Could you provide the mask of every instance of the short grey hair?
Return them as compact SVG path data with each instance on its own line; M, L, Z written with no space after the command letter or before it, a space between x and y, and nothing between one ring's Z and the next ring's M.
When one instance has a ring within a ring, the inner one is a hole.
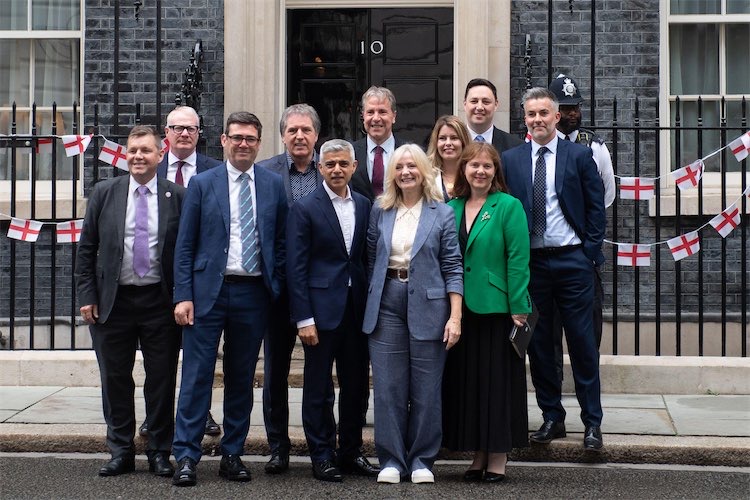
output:
M351 143L345 140L341 139L332 139L324 143L323 143L320 149L320 163L323 163L325 157L328 153L345 151L348 152L353 162L355 160L355 156L354 149Z
M394 112L396 111L396 100L394 95L388 88L375 86L371 86L362 96L361 105L363 111L367 101L371 98L376 98L380 101L384 100L389 102L391 110Z
M523 95L521 101L521 105L525 110L525 103L529 100L544 99L546 98L551 100L553 104L553 108L555 112L559 111L559 102L557 98L554 93L545 87L534 87L527 90Z
M195 120L198 125L200 124L200 119L198 114L195 109L189 106L178 106L170 112L167 116L166 123L169 124L171 119L175 115L179 113L187 113L193 116Z
M280 122L280 134L283 136L287 127L287 122L290 116L295 115L308 116L311 120L316 134L319 134L321 129L321 121L317 112L312 106L304 103L294 104L288 107L283 111Z

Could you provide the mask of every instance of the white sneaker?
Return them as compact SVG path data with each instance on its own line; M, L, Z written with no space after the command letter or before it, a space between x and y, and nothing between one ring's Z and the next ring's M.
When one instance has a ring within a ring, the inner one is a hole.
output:
M430 470L426 468L421 468L423 469L418 469L413 471L411 476L411 480L413 484L426 483L434 483L434 475Z
M386 467L379 472L377 479L377 483L387 483L396 484L400 482L400 472L394 467Z

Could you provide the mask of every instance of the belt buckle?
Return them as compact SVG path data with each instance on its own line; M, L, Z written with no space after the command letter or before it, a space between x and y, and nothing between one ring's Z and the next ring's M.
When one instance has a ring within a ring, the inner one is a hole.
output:
M408 274L408 270L406 269L398 269L397 272L397 277L399 281L404 282L408 282L409 275Z

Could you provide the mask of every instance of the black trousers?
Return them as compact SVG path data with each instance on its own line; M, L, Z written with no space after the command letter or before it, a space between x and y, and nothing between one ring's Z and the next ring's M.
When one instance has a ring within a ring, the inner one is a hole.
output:
M144 390L145 404L149 422L147 453L163 452L170 453L174 428L174 408L176 375L181 329L174 321L172 306L164 296L160 284L144 286L119 286L113 309L106 323L91 325L90 331L100 370L101 378L103 410L107 428L107 444L113 458L134 456L135 450L133 441L136 427L134 403L135 384L132 376L136 351L139 344L144 358L145 379Z

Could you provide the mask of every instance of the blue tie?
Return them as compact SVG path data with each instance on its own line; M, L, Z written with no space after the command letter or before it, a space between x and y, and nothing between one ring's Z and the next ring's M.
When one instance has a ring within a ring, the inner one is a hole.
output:
M547 147L543 146L538 149L538 156L536 161L533 185L532 222L532 234L536 236L543 236L546 230L546 167L545 154L550 151Z
M486 142L483 136L481 135L477 135L474 139L475 142Z
M258 250L257 234L253 208L253 203L249 181L249 175L243 172L239 177L240 181L242 182L239 195L240 207L240 221L242 249L242 266L248 273L252 273L257 269L259 259Z

